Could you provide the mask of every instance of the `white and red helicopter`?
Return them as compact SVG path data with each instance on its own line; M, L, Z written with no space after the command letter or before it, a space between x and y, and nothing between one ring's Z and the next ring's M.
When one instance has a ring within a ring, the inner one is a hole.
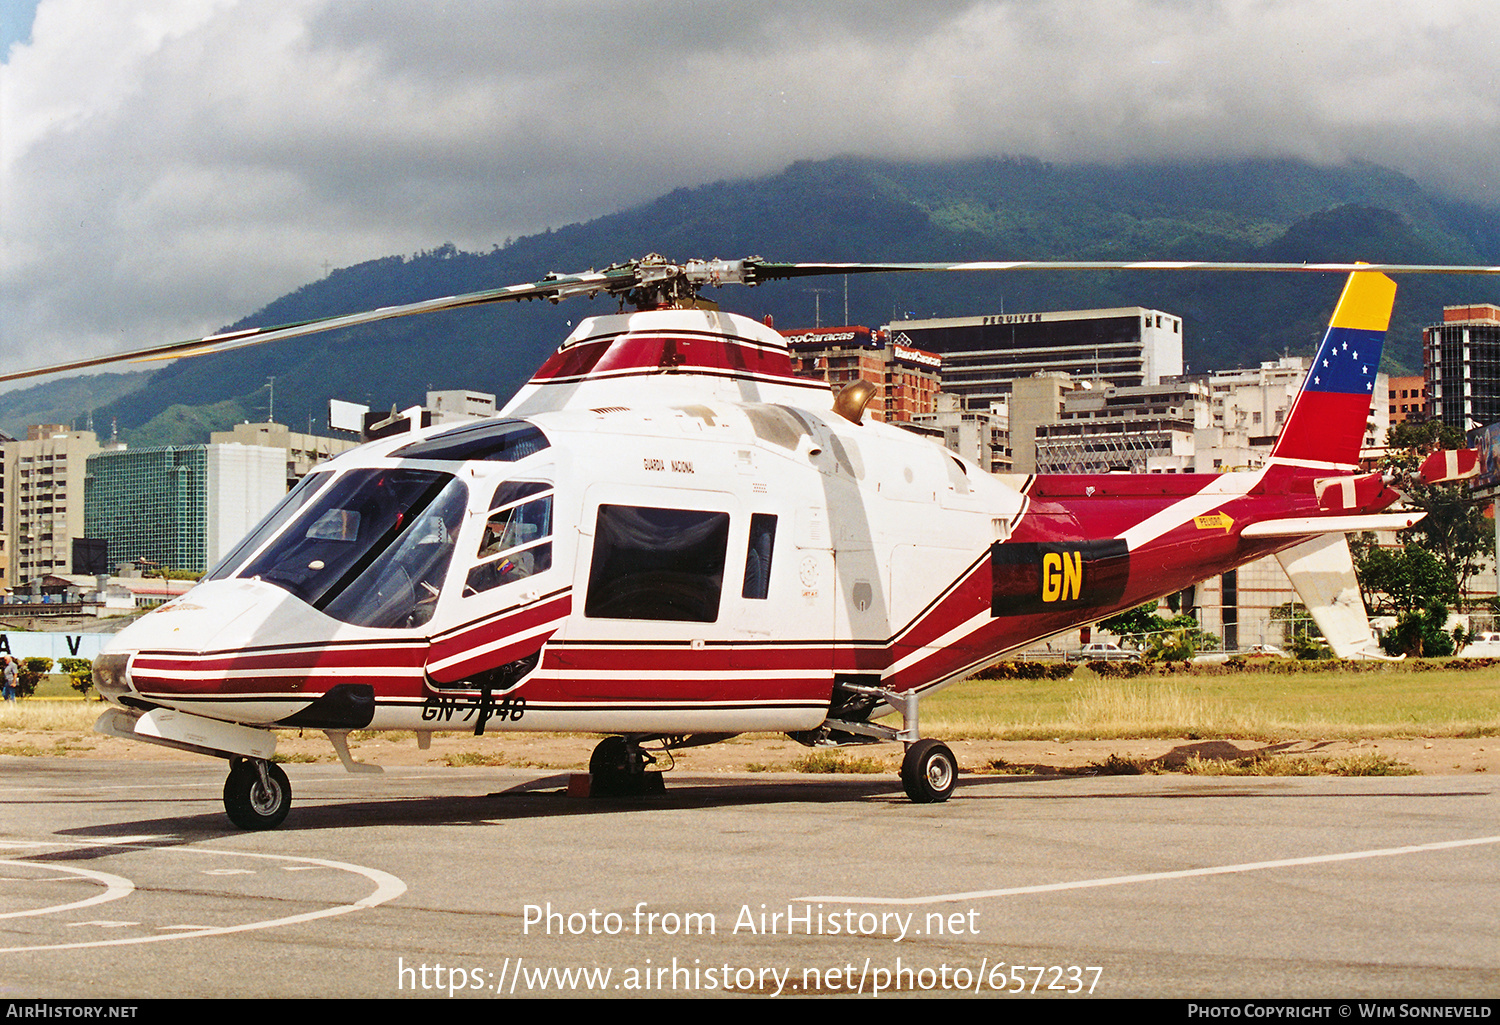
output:
M94 663L95 686L110 703L98 731L229 759L224 806L241 828L274 828L287 816L292 788L273 758L278 728L325 730L348 770L370 769L349 757L349 730L414 730L423 746L434 730L607 733L590 760L595 793L636 793L661 781L646 746L683 747L746 732L784 732L809 745L903 742L902 784L914 802L946 801L959 771L949 747L918 732L920 699L1015 650L1274 553L1339 656L1373 651L1344 532L1409 527L1419 514L1387 511L1400 497L1389 480L1356 466L1396 286L1382 271L1496 272L1499 268L1370 265L998 264L773 264L757 259L676 264L651 258L585 274L296 325L222 335L110 357L187 355L417 313L507 300L610 293L638 311L586 318L495 419L426 428L372 442L320 465L193 589L123 630ZM1350 272L1326 336L1264 469L1216 474L996 476L915 434L862 416L873 386L857 382L833 397L825 385L793 376L786 341L767 327L700 302L702 287L818 274L908 270L1105 269L1127 267ZM1463 466L1428 466L1429 480L1470 472Z

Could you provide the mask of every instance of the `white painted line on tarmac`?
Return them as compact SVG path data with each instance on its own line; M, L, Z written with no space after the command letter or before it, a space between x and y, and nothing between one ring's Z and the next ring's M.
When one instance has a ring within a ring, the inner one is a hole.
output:
M1422 853L1500 843L1500 835L1469 839L1371 850L1161 872L1015 887L910 897L891 897L824 895L794 897L793 901L904 906L958 902L1031 894L1095 888L1188 878L1231 874Z
M44 869L87 879L104 884L104 892L88 898L63 904L0 913L0 919L8 919L53 914L103 903L125 897L135 890L134 883L122 877L97 871L52 863L0 860L0 865L19 868ZM50 879L33 877L27 881L41 882L58 881L63 877L57 876Z
M375 888L371 894L357 901L281 918L187 931L110 940L0 948L0 954L27 951L78 949L128 945L217 936L268 929L318 920L376 907L402 896L408 890L404 881L389 873L364 866L318 858L219 850L200 847L164 847L150 846L142 849L162 853L211 855L299 863L303 865L330 868L362 876L374 883ZM50 913L116 898L100 896L72 905L10 913L7 917ZM106 877L105 873L47 864L46 867L96 878ZM121 847L120 842L100 842L99 847ZM107 877L132 888L133 884L118 877ZM12 864L39 867L34 863L16 862Z

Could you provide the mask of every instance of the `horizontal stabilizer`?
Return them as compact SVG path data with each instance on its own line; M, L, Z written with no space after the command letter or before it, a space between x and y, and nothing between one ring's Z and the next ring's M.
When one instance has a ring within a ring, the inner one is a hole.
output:
M1354 570L1346 536L1340 532L1313 538L1276 556L1302 601L1333 651L1340 658L1385 658L1379 651L1368 620Z
M1338 516L1298 517L1264 521L1247 525L1241 532L1241 537L1254 538L1326 534L1342 534L1350 532L1404 530L1412 526L1425 516L1426 512L1414 511L1410 512Z
M1442 450L1434 452L1426 457L1420 467L1420 475L1428 484L1434 484L1476 477L1479 471L1479 452L1470 448L1461 450Z
M1371 512L1389 507L1401 498L1400 494L1387 486L1384 476L1378 472L1360 476L1345 475L1314 480L1314 488L1321 509L1326 512L1342 513Z

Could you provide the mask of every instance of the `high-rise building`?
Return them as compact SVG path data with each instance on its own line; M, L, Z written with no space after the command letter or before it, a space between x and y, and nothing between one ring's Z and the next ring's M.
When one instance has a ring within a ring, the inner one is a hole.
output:
M891 322L886 328L892 343L942 355L942 390L959 395L968 409L986 409L1009 394L1014 380L1050 373L1063 373L1078 379L1097 380L1118 387L1148 386L1182 373L1182 322L1178 316L1138 307L1111 309L1011 314Z
M251 530L286 492L286 449L230 443L99 452L89 458L83 496L87 537L106 540L109 564L149 563L159 567L202 574Z
M835 392L855 380L866 380L879 387L866 409L871 419L891 423L905 423L935 412L942 360L938 355L911 346L891 343L883 333L859 326L808 329L786 332L794 372L803 377L826 381Z
M87 458L100 450L98 441L93 431L74 431L64 425L35 425L28 427L26 439L3 443L5 527L7 563L4 587L19 587L40 576L71 571L72 538L84 536L84 482Z
M1444 306L1442 323L1430 326L1424 332L1423 354L1428 416L1465 431L1500 421L1500 307L1493 304Z

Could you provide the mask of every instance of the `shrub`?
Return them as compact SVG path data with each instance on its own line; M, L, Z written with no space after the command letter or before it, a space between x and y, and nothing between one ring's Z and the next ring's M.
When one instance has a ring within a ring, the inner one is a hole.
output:
M18 675L16 688L18 697L28 697L33 694L41 676L49 672L54 664L53 659L46 657L27 657L19 660Z
M71 677L71 687L81 693L86 693L92 684L92 662L88 659L69 657L63 657L58 660L60 669Z

